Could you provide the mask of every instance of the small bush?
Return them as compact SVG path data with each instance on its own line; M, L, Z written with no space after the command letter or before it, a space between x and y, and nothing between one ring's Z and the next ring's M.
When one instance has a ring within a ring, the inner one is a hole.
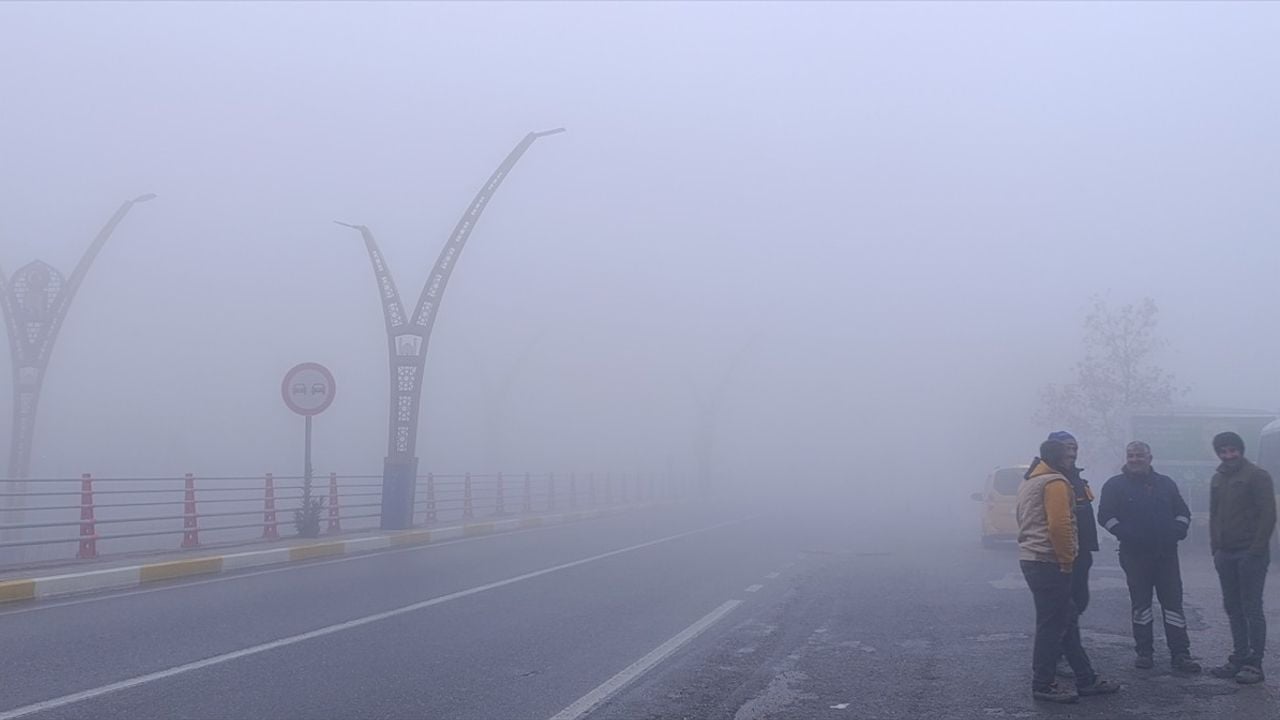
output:
M306 538L314 538L320 535L321 520L324 503L324 497L304 498L304 505L294 512L294 521L298 536Z

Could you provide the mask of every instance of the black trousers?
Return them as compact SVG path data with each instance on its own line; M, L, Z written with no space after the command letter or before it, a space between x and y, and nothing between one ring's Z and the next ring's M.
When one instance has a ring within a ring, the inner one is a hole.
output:
M1183 589L1180 574L1180 566L1176 548L1159 550L1137 549L1122 546L1119 555L1121 565L1125 573L1131 601L1133 633L1137 655L1150 656L1154 654L1154 640L1153 591L1161 606L1166 643L1172 656L1189 654L1189 639L1183 605Z
M1072 597L1078 615L1082 615L1086 610L1089 604L1090 597L1088 584L1090 571L1093 564L1093 552L1081 550L1078 555L1073 568L1072 577Z
M1263 608L1263 594L1266 576L1270 561L1269 553L1253 555L1243 551L1220 551L1214 554L1215 567L1218 573L1223 594L1225 611L1228 616L1234 647L1232 658L1237 664L1261 667L1266 641L1266 620Z
M1036 629L1033 653L1033 689L1045 689L1053 683L1058 658L1064 654L1074 673L1077 686L1090 685L1096 677L1081 642L1076 610L1072 595L1072 573L1063 573L1056 563L1027 561L1020 561L1021 568L1034 599L1036 614Z

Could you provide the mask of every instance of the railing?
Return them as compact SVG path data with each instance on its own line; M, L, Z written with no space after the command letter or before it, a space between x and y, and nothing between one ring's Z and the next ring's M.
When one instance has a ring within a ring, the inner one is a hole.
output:
M221 477L97 478L87 474L78 479L55 478L0 481L0 565L98 557L101 552L121 553L153 551L272 540L295 535L294 512L302 506L304 479L297 476ZM677 496L678 488L669 480L650 476L591 473L424 474L417 479L414 522L430 525L486 517L596 508ZM376 528L380 519L382 476L329 474L314 477L311 496L322 499L322 531L329 533Z

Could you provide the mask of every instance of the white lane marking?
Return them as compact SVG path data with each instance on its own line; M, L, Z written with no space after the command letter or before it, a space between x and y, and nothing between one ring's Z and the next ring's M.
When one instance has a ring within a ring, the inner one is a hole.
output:
M752 519L742 518L665 537L538 570L393 609L276 640L136 677L6 711L0 713L0 720L10 720L69 705L193 671L247 657L395 617L509 585L697 534L711 531Z
M841 703L830 706L830 709L835 709L842 710L847 709L850 705L850 703Z
M766 579L770 579L770 580L778 578L781 574L777 572L773 572L766 575Z
M0 611L0 619L9 616L134 596L168 591L277 573L303 570L309 568L368 559L388 555L437 549L451 545L492 540L524 534L548 531L574 526L576 524L554 524L498 534L488 534L361 553L323 560L295 562L277 567L245 572L231 571L212 578L164 584L149 588L122 592L113 592L108 588L103 588L89 597L62 601L51 600L45 601L36 600L39 604L11 610Z
M710 627L740 604L740 600L730 600L665 642L552 717L551 720L575 720L585 715L634 680L661 662ZM5 720L1 715L0 720Z
M764 587L760 584L753 584L745 589L745 592L749 593L753 593L758 591Z

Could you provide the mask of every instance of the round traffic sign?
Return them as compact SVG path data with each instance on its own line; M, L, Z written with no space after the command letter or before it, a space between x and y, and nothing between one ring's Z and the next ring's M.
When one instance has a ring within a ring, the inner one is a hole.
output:
M289 370L286 374L281 387L282 396L285 403L292 411L301 415L316 415L328 408L332 401L336 390L336 386L333 376L328 369L316 363L302 363Z

